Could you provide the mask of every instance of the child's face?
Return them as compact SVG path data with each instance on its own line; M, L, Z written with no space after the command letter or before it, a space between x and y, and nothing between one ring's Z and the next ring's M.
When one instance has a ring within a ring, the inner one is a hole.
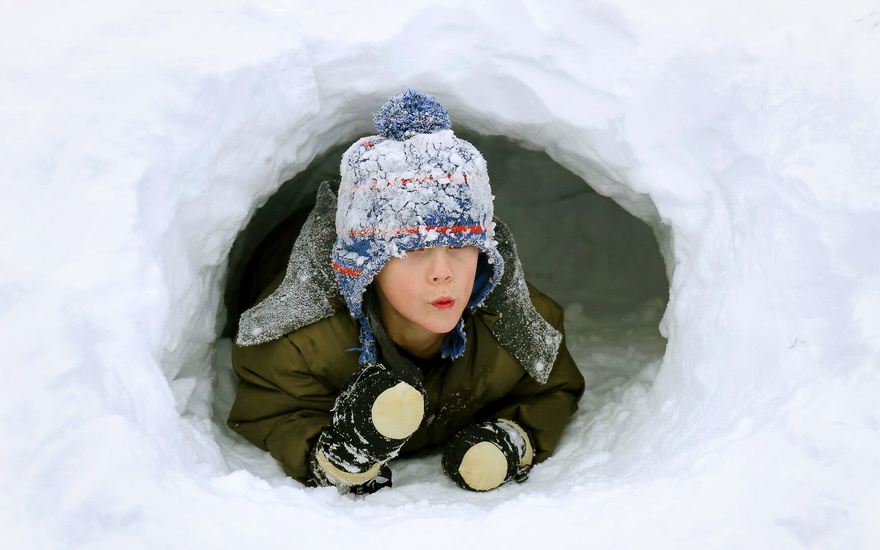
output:
M479 251L474 247L453 248L440 246L411 251L403 258L392 258L374 278L378 292L384 325L394 340L396 335L408 338L444 334L455 328L472 294Z

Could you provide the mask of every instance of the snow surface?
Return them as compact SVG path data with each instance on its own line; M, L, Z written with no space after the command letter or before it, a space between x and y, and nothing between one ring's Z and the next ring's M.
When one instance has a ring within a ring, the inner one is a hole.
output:
M880 70L880 16L874 2L714 1L539 1L336 3L237 0L170 2L88 0L6 4L0 22L0 178L6 199L0 206L0 321L5 379L0 396L0 530L4 548L426 547L571 545L600 548L875 548L880 540L880 372L880 181ZM650 303L626 317L598 320L568 303L569 343L591 386L556 455L534 471L529 483L484 494L464 493L442 478L438 461L427 455L398 465L394 489L355 501L327 489L307 490L285 478L261 452L234 439L212 419L230 392L220 305L229 248L256 208L320 152L371 133L371 113L389 97L409 87L437 96L456 123L481 133L506 135L542 150L653 227L670 275L669 304Z

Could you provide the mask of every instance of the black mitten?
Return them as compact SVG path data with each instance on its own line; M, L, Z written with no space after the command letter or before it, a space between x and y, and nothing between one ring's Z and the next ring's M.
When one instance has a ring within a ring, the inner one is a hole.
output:
M366 495L374 493L383 488L392 486L392 474L391 470L387 464L382 464L376 476L361 484L348 487L348 493L359 496Z
M487 491L493 489L510 480L525 481L532 463L532 448L526 433L514 422L506 420L495 420L477 424L472 424L459 431L448 443L442 459L443 470L459 487L474 491Z
M391 371L379 363L369 363L361 367L346 383L337 399L332 412L331 424L322 431L315 449L315 464L313 468L318 478L338 486L358 486L376 477L381 467L396 455L407 440L418 428L425 414L426 398L421 382L397 371Z

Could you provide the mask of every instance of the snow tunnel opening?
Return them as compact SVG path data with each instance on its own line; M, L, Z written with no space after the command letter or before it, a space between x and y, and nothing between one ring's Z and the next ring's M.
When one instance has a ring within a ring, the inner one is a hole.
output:
M585 375L588 386L578 418L574 419L566 437L570 445L579 446L591 427L591 415L621 395L621 390L649 365L658 370L666 342L657 329L668 298L669 280L656 235L645 222L627 211L614 200L597 192L587 181L551 158L547 152L529 147L509 137L483 134L455 127L457 135L472 142L487 160L495 201L496 215L509 225L515 237L527 279L566 308L566 326L569 349ZM237 330L238 314L249 306L241 300L242 288L264 285L269 281L253 281L247 274L250 260L280 235L301 224L313 205L319 183L338 177L339 160L354 138L324 150L304 169L284 182L253 214L237 236L229 253L222 308L226 310L225 323L215 348L212 418L219 431L214 431L228 463L239 465L263 477L285 479L276 461L229 430L224 424L238 385L228 355Z

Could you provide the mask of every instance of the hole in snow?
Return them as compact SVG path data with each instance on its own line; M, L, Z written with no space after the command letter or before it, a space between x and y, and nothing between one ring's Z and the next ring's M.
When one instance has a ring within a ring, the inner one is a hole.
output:
M455 134L473 143L486 158L495 195L496 215L511 226L528 280L565 307L568 347L585 376L588 388L577 415L571 421L557 452L559 459L549 461L534 471L532 488L551 487L566 475L566 464L575 463L562 457L577 457L577 463L602 461L614 432L610 424L622 422L649 387L657 373L666 342L657 329L668 295L668 279L655 235L646 223L627 212L613 200L596 192L583 179L556 162L545 152L527 149L509 138L476 134L459 128ZM230 253L224 300L228 314L222 337L215 346L216 378L213 405L216 438L230 467L247 469L273 482L289 483L275 460L227 429L224 423L235 394L236 382L229 358L230 343L237 329L238 298L241 288L256 283L247 278L246 264L262 242L269 241L288 224L300 223L312 206L318 183L338 177L340 157L353 139L328 150L292 179L286 182L253 215L247 226L239 234ZM396 460L395 486L423 481L435 484L440 475L439 462L434 457Z

